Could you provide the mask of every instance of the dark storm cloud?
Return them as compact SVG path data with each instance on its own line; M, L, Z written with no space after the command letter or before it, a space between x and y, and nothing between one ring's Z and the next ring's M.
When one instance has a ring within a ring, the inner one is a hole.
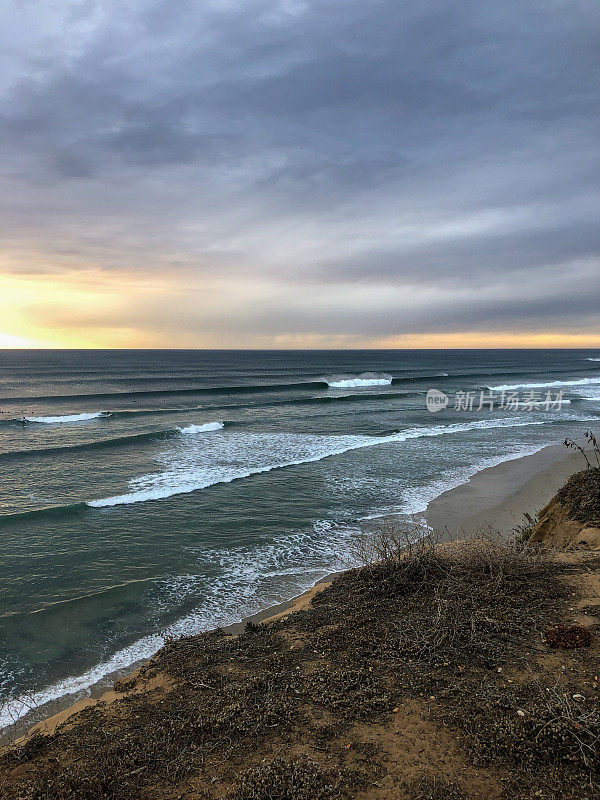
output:
M484 3L473 0L376 1L224 0L205 3L87 0L58 7L41 2L5 4L0 16L5 44L0 62L5 80L0 104L2 197L7 268L17 273L71 269L79 263L116 274L161 271L177 283L190 277L272 283L277 302L259 298L253 307L221 308L188 310L189 321L273 335L280 331L390 335L406 332L520 324L538 330L556 323L572 328L579 312L583 327L598 300L600 235L597 223L600 8L593 0ZM373 287L373 306L339 309L336 287ZM421 288L429 300L397 313L401 286ZM297 301L298 283L307 287L307 297L331 295L330 305ZM160 313L165 327L185 324L177 308Z

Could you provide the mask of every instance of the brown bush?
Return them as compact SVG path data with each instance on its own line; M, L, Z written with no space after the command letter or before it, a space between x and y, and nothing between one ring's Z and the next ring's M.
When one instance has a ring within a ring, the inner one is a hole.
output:
M545 635L545 640L549 647L556 648L569 649L583 647L589 647L591 643L591 633L588 629L578 625L571 625L559 624L548 630Z

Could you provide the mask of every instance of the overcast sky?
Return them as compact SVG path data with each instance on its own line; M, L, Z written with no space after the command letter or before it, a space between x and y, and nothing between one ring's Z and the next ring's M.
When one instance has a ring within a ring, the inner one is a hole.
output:
M0 5L0 129L1 219L0 344L23 343L142 346L332 347L499 343L600 344L599 110L600 4L595 0L313 0L126 0L8 0Z

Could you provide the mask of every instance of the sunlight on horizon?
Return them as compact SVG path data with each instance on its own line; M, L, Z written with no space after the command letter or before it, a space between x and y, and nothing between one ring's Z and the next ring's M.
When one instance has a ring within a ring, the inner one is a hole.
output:
M459 330L439 332L415 332L392 336L357 334L326 334L319 332L282 331L276 334L258 331L243 333L225 324L222 330L211 330L211 321L222 323L218 306L221 302L234 315L254 302L271 302L277 295L271 284L246 286L243 281L231 282L217 280L189 279L184 284L173 276L154 273L138 276L111 274L88 265L80 270L53 274L18 276L0 273L0 313L3 324L0 334L0 349L255 349L260 350L363 349L457 349L600 348L600 335L588 332L558 332L551 330ZM340 290L339 296L348 306L355 301L352 295L344 296ZM190 313L197 315L198 322L190 326Z

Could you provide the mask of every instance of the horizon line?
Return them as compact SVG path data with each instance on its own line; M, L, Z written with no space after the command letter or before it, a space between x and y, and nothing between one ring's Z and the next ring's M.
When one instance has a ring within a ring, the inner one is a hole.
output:
M385 351L390 352L399 351L416 352L439 351L537 351L541 350L554 351L600 351L600 346L555 347L450 347L446 346L434 347L395 347L297 348L238 348L234 347L222 348L198 347L49 347L0 347L0 352L94 352L165 352L169 351L192 352L325 352L370 352Z

